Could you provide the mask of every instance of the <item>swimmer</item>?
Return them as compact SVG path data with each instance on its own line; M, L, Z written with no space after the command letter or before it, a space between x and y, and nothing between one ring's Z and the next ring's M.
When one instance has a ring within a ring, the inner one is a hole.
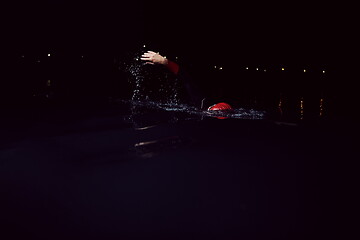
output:
M178 76L180 69L180 68L178 64L157 53L153 51L147 51L142 55L140 59L148 64L156 65L155 64L163 65L168 68L171 72ZM230 104L225 103L219 103L211 106L206 110L211 111L230 111L234 109L229 105ZM183 81L185 84L189 94L190 95L192 96L194 91L194 87L190 87L191 84L188 79L190 77L186 77ZM201 108L203 108L203 103L205 98L202 98L201 104Z

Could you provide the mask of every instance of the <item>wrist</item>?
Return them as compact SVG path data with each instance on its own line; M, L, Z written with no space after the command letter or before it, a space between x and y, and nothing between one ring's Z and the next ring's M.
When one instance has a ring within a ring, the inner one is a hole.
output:
M169 64L169 60L165 57L163 57L163 59L161 63L163 65L167 66Z

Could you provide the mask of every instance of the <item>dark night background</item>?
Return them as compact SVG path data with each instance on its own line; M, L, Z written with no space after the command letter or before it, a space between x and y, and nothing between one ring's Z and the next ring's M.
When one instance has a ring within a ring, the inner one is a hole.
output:
M33 1L15 0L1 4L0 105L0 239L9 239L216 239L348 239L358 233L355 214L357 181L358 129L357 115L358 109L358 56L356 52L357 8L345 2L285 1L139 1L88 1L53 0ZM134 55L145 50L158 51L186 68L201 88L237 108L264 110L275 115L261 120L229 118L222 120L207 115L148 108L115 100L128 97L133 93L123 66L132 61ZM304 102L304 119L300 120L300 99ZM278 113L281 99L285 117ZM324 112L320 114L320 99L324 100Z
M310 95L326 97L329 104L328 110L341 114L348 112L343 108L353 101L354 70L351 63L354 17L351 13L351 6L314 2L285 2L273 1L264 3L249 1L234 2L230 1L212 2L177 1L58 1L14 1L3 5L4 17L2 35L4 40L2 59L4 68L2 82L2 105L8 106L14 103L23 103L25 99L42 91L46 86L46 81L50 80L56 96L64 96L63 100L71 96L80 99L94 99L100 96L123 96L129 93L129 87L117 64L141 49L145 43L147 50L159 51L170 58L177 56L180 63L194 69L195 75L203 88L216 88L216 83L220 81L224 83L226 96L239 99L239 94L250 101L254 98L273 94L274 99L283 94L296 97ZM253 70L257 67L268 70L268 74L258 74ZM214 65L224 67L222 73L214 73ZM309 74L304 78L303 69L307 69ZM287 68L285 74L279 70L283 67ZM244 71L245 67L250 67L250 71ZM320 74L325 69L326 76ZM256 96L250 92L258 92Z

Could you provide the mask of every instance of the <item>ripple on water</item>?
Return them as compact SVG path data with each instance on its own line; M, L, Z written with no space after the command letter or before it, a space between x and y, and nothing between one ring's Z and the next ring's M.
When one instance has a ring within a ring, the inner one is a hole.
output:
M134 101L131 100L127 101L122 101L134 107L142 107L146 109L150 109L159 110L170 112L179 112L206 117L222 117L226 118L245 119L265 119L266 115L265 111L256 110L252 109L238 108L230 112L216 111L205 111L197 108L193 106L190 106L186 104L176 104L164 103L152 101Z

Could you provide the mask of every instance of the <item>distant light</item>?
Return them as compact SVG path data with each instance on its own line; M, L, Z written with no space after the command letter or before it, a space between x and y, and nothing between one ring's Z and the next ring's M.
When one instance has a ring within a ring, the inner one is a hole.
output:
M175 57L176 61L178 58L179 57Z
M325 73L325 70L323 70L323 73Z
M47 80L46 86L47 85L49 88L51 85L51 80Z
M21 57L24 58L26 56L22 55Z
M84 58L83 54L81 57L82 58Z
M223 70L223 68L221 67L219 67L219 70Z
M305 74L306 70L306 69L303 70Z
M286 69L282 68L281 70L284 71Z
M264 72L266 72L266 69L264 69Z
M259 69L260 68L256 68L257 72Z
M215 70L217 67L218 66L214 66Z
M248 68L250 67L246 67L246 70L250 69Z
M46 55L49 57L52 55L49 53Z
M146 46L147 45L143 45L144 49Z
M35 61L38 63L40 63L40 60Z

